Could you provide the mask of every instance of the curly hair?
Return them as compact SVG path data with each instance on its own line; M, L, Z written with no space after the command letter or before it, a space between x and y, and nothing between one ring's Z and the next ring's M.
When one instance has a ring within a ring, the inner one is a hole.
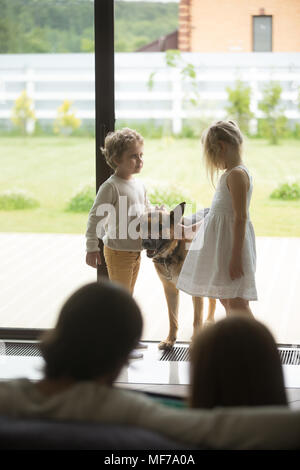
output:
M243 136L237 124L233 120L227 121L218 121L210 126L203 132L201 140L203 145L204 155L207 172L209 175L212 182L213 183L215 173L222 169L222 165L223 163L219 155L219 141L227 142L238 155L241 157L243 141Z
M134 143L138 143L143 144L144 140L142 136L136 131L132 129L128 128L123 128L120 130L115 131L107 134L105 141L104 147L101 147L101 150L105 158L107 163L114 170L118 167L114 160L115 158L119 159L125 151L127 151Z

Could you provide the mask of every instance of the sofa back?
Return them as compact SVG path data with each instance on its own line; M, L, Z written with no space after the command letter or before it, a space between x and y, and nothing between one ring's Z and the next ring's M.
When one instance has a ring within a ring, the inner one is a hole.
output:
M131 450L166 449L171 450L188 449L182 444L174 442L161 435L137 427L121 425L114 425L94 423L62 422L46 420L16 419L4 417L0 417L0 449L4 449L9 450L13 449L48 450L62 449L67 450Z

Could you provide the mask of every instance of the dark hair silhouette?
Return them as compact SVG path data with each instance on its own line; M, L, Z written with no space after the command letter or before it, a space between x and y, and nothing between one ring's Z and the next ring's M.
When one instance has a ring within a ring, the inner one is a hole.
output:
M190 405L194 408L204 408L246 406L287 405L282 369L279 355L276 344L269 330L262 324L256 320L240 316L226 318L208 327L197 336L191 349L191 388Z
M90 283L80 288L71 295L62 307L56 326L42 338L41 347L42 354L45 361L45 372L46 378L56 379L66 377L80 381L85 380L92 380L116 372L126 363L129 353L138 343L142 330L142 316L138 306L130 294L122 287L114 283L105 281L100 283Z

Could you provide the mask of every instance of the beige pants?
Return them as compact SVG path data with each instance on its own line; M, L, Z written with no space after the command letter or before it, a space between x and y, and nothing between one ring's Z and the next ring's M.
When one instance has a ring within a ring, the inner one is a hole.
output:
M141 256L140 252L132 251L128 251L114 250L104 245L104 256L107 267L108 274L111 281L119 282L121 284L125 287L133 294L134 289L136 281L140 266Z

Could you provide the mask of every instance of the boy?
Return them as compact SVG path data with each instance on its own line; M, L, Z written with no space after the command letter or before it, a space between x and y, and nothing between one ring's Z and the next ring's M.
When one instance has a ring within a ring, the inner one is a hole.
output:
M139 270L142 246L140 237L133 238L129 229L137 218L150 207L145 188L142 182L133 178L134 174L139 174L143 166L143 137L135 131L127 128L107 134L104 148L101 149L109 166L114 169L114 174L101 185L89 215L86 234L86 263L95 268L101 263L98 242L98 238L103 238L104 248L104 256L110 280L118 282L129 290L133 294L134 288ZM101 226L102 234L98 233Z

